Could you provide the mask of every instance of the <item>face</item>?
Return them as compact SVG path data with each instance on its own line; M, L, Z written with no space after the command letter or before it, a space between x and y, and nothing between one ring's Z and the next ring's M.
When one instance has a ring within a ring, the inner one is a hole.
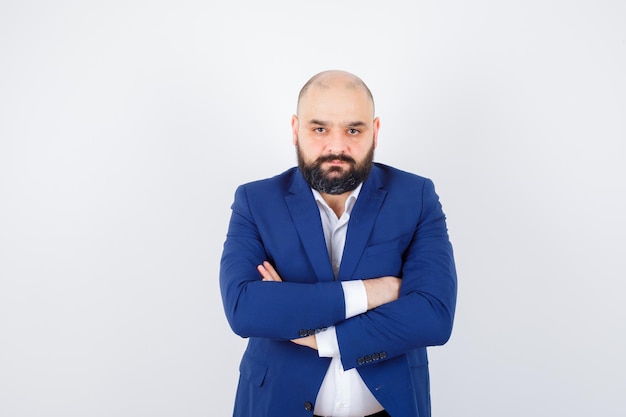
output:
M347 86L344 80L339 82L329 83L325 87L311 86L299 103L297 116L293 116L292 121L293 142L297 150L299 166L305 178L311 187L323 193L334 194L342 194L351 191L367 178L373 162L374 150L377 144L377 136L380 122L374 115L373 103L363 88Z

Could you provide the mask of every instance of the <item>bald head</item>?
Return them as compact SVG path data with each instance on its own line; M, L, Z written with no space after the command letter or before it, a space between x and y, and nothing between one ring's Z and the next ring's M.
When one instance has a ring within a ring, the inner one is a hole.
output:
M307 94L309 90L314 89L330 90L336 88L342 88L350 90L356 90L360 89L366 94L372 105L372 110L374 107L374 102L372 94L370 90L364 82L357 76L348 72L337 70L328 70L317 74L307 81L300 91L298 98L297 108L298 114L300 111L300 104Z

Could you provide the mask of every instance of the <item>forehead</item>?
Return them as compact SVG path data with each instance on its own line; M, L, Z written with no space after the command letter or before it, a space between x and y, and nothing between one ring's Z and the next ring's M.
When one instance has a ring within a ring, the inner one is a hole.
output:
M311 85L301 98L298 108L299 115L332 116L340 116L354 118L373 119L374 110L372 101L366 90L361 86L352 82L333 82L331 83L318 83Z

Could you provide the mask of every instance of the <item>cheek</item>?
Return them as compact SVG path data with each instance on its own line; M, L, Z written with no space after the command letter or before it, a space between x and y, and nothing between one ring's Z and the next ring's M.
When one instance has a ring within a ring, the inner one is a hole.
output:
M349 148L349 150L352 155L355 159L360 160L364 159L367 155L371 147L371 145L359 144L359 145Z
M319 157L319 153L315 149L308 145L304 144L302 140L299 140L297 147L297 152L301 160L308 164L312 163Z
M299 140L299 147L301 151L307 159L314 159L321 155L323 151L324 147L322 143L318 141L313 141Z

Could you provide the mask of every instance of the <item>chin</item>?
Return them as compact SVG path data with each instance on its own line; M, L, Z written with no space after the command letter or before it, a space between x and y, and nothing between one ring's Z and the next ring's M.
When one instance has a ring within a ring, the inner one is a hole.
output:
M341 177L345 175L347 173L342 170L334 170L326 172L324 176L328 179L333 180Z

